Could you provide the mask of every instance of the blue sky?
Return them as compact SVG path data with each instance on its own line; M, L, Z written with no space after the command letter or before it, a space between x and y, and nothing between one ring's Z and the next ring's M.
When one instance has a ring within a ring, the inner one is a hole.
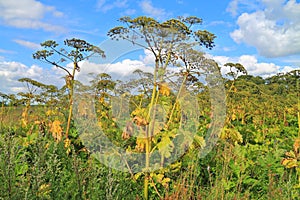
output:
M23 77L28 77L49 84L63 85L63 73L53 67L32 59L32 54L38 49L41 42L51 39L62 43L65 39L74 37L86 40L91 43L103 47L107 54L124 54L121 59L114 63L108 70L103 63L109 63L114 59L102 61L102 64L89 62L84 64L90 67L80 73L85 74L92 72L99 73L103 71L125 75L137 68L148 70L151 66L151 55L140 51L141 55L134 57L116 44L112 47L106 35L108 30L120 24L117 20L124 15L133 17L144 15L152 17L158 20L164 20L180 16L196 16L203 19L203 23L199 28L208 30L217 36L215 41L216 47L212 50L204 50L208 55L222 65L228 62L241 62L252 75L269 76L282 72L300 68L300 0L290 0L197 0L85 0L0 0L0 41L0 92L11 93L22 91L24 86L16 80Z

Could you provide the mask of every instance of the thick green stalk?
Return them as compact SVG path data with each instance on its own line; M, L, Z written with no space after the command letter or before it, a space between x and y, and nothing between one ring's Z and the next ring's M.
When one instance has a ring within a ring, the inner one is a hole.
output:
M149 181L149 173L150 161L151 143L151 132L148 127L145 134L146 140L145 149L146 153L145 164L146 171L144 181L144 198L147 200L148 200L149 193L148 189ZM150 120L150 116L151 110L154 104L157 90L156 89L157 85L156 81L157 77L157 73L159 66L159 61L157 58L156 60L154 72L153 83L153 87L151 101L149 106L149 110L147 115L147 119L145 120L149 121Z
M66 138L68 138L69 133L70 129L72 116L73 107L73 103L74 87L74 79L77 66L77 63L75 59L73 70L72 73L70 89L69 104L69 112L67 124L66 134Z
M179 90L177 95L176 98L175 102L173 106L170 114L169 119L166 126L169 127L170 122L171 123L175 109L178 102L178 100L180 96L183 89L183 87L186 81L187 77L187 75L185 75L182 83Z

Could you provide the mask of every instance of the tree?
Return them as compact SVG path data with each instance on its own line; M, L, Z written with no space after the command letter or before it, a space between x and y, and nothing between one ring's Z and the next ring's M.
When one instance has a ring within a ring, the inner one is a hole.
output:
M40 50L33 54L33 59L37 59L52 65L66 72L65 81L66 81L66 85L69 91L69 95L68 118L66 130L66 138L68 138L71 122L72 116L73 102L74 86L75 73L80 71L79 62L87 59L93 55L97 54L105 57L104 50L103 52L100 48L89 43L84 40L74 38L72 39L66 39L63 44L69 49L62 48L58 49L59 44L56 41L50 40L41 43L41 46L45 49ZM66 62L70 62L74 65L71 71L65 66L61 64L66 63Z

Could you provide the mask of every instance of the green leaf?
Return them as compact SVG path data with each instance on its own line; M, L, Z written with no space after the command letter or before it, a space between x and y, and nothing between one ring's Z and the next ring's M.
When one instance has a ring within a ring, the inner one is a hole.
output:
M171 152L173 151L174 147L174 145L170 138L167 136L163 136L165 137L162 137L160 142L157 144L157 148L158 148L160 154L165 157L168 158L171 156Z

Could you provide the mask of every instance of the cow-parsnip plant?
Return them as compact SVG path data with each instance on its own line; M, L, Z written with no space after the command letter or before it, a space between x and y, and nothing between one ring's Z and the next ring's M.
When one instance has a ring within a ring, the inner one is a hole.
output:
M59 44L55 41L51 40L41 43L41 46L45 49L40 50L33 54L33 58L37 59L52 65L66 72L65 80L66 82L66 86L68 90L69 97L68 114L67 127L66 125L65 137L68 138L68 136L71 124L73 107L74 82L76 72L79 72L80 70L79 62L86 60L93 55L97 54L105 57L104 51L100 49L100 48L96 46L91 44L84 40L73 38L71 39L66 39L64 42L65 48L59 48ZM66 65L66 63L72 63L73 66L72 70L69 70Z

